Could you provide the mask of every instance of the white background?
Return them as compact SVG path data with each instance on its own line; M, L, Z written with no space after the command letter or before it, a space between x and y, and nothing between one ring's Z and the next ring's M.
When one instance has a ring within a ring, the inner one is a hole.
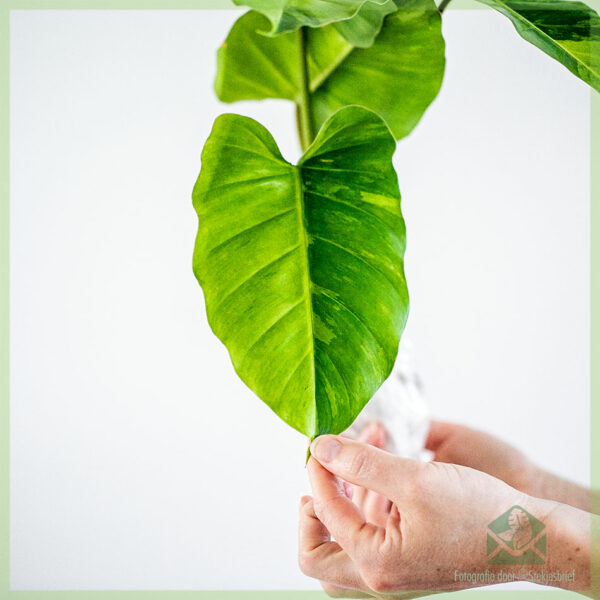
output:
M316 586L296 566L296 513L299 496L309 490L303 465L306 441L274 416L236 377L225 350L207 326L201 291L192 274L191 257L197 221L189 197L200 166L200 152L216 115L229 110L255 117L272 131L288 159L298 158L291 105L275 102L220 106L212 91L216 50L240 11L80 12L15 11L11 23L11 577L13 589L306 589ZM444 16L448 67L442 92L411 137L400 144L396 157L408 230L407 274L413 302L408 330L434 415L491 430L525 450L541 465L585 484L589 468L589 235L589 90L565 69L520 39L504 16L488 11L448 11Z

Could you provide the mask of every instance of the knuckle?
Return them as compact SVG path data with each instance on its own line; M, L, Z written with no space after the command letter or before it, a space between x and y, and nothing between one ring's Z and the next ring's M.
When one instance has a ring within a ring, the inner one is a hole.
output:
M312 499L311 499L302 506L301 509L306 516L312 516L312 515L314 511L314 503Z
M364 579L370 589L376 592L387 592L395 590L397 587L387 570L377 568L364 574Z
M378 593L384 593L397 592L405 590L406 578L406 570L396 552L391 555L379 552L375 555L371 554L368 559L361 564L359 562L359 571L363 580L372 591Z
M327 501L323 501L315 502L314 507L315 514L319 520L325 523L335 521L338 517L338 509L341 503L346 502L341 496L328 499Z
M312 553L308 551L300 551L298 557L298 564L301 571L304 575L311 576L314 572L315 564L314 557Z
M325 513L327 504L321 500L314 499L312 507L316 516L321 520L323 520L323 516Z

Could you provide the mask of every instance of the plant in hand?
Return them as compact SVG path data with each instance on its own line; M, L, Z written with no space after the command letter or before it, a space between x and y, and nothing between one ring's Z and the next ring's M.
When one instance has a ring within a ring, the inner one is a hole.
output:
M199 223L193 262L195 275L203 288L209 324L228 349L237 374L282 419L309 438L345 430L391 372L410 306L404 271L405 230L397 178L391 161L396 143L412 131L441 88L445 62L440 16L448 1L438 7L430 0L235 0L253 8L237 20L217 54L216 94L224 102L278 98L295 103L298 135L304 154L295 166L284 159L269 131L252 119L230 113L218 117L203 150L201 171L192 196ZM518 33L596 89L600 90L600 17L583 3L559 0L480 0L511 19Z

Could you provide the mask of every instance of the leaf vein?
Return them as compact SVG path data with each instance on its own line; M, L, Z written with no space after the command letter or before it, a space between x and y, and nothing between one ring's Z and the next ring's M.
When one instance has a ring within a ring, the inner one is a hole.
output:
M249 154L257 155L270 161L278 163L284 165L288 167L291 166L286 161L270 154L265 154L256 150L249 149L245 146L234 144L227 141L222 141L221 145L226 147L238 149L243 151Z
M323 198L332 202L347 206L364 213L374 218L384 225L387 229L391 229L390 224L385 221L378 215L356 204L354 204L323 194L311 190L306 193ZM361 200L361 203L370 206L380 208L390 214L398 218L398 215L392 212L386 208L372 203Z
M205 193L217 191L240 185L253 184L265 181L272 180L276 181L282 176L279 174L275 174L273 175L265 176L253 178L245 179L238 180L224 184L218 185L210 185Z
M318 294L326 297L330 300L338 305L362 325L367 331L386 356L386 357L391 358L382 342L377 337L365 320L359 316L349 307L343 302L335 297L336 293L332 290L330 290L321 286L316 286L313 293Z
M350 399L351 395L347 384L338 366L328 354L324 351L322 351L322 355L327 359L337 373L344 387L346 394L346 398L349 405L350 403Z
M311 166L302 165L303 169L328 172L345 172L365 174L373 175L373 171L358 169L333 168L322 168Z
M295 374L311 352L311 348L309 347L291 373L285 381L281 392L278 398L278 402L281 402L282 398L284 395ZM315 408L315 416L316 414L316 406Z
M234 240L242 236L275 220L292 212L294 212L294 208L285 211L272 216L249 227L226 239L212 248L208 250L208 254L211 254L216 251L227 245Z
M246 351L242 360L242 363L248 355L265 336L271 331L287 316L300 304L306 300L305 296L301 298L291 306L286 309L283 313L278 316L272 324L268 327L254 340L250 346Z
M358 253L332 240L318 235L312 234L311 237L336 247L359 260L366 265L372 270L385 278L388 283L396 290L397 282L394 282L383 270L371 263L364 257Z
M216 315L221 307L226 300L243 286L263 271L286 257L299 248L299 244L297 244L279 256L262 266L240 282L221 299L213 310Z

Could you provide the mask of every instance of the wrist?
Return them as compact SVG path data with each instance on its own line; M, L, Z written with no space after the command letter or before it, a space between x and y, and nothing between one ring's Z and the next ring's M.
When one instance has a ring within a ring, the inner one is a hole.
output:
M550 473L531 463L524 472L525 474L521 488L524 492L533 497L553 501L571 506L587 512L590 510L590 493L588 489Z
M514 471L513 475L508 483L516 489L533 498L544 498L542 490L545 486L545 482L546 472L530 461L525 458L523 463L518 466Z
M590 515L582 510L557 502L533 497L522 492L505 499L500 510L508 511L512 507L525 511L529 515L526 521L532 525L532 530L524 540L521 535L522 553L512 553L516 550L514 539L508 539L500 535L510 527L510 521L502 526L502 530L492 528L492 541L496 541L499 549L496 554L502 553L499 560L490 560L490 545L484 563L478 563L479 571L494 574L487 583L502 583L520 580L589 594L590 586ZM503 544L498 538L505 540L508 547L502 550ZM492 544L492 552L497 548ZM488 528L488 544L490 536Z
M530 498L531 513L545 525L546 543L546 558L544 564L532 566L527 566L527 572L523 579L569 590L587 592L590 587L590 515L583 511L563 503L536 498Z

